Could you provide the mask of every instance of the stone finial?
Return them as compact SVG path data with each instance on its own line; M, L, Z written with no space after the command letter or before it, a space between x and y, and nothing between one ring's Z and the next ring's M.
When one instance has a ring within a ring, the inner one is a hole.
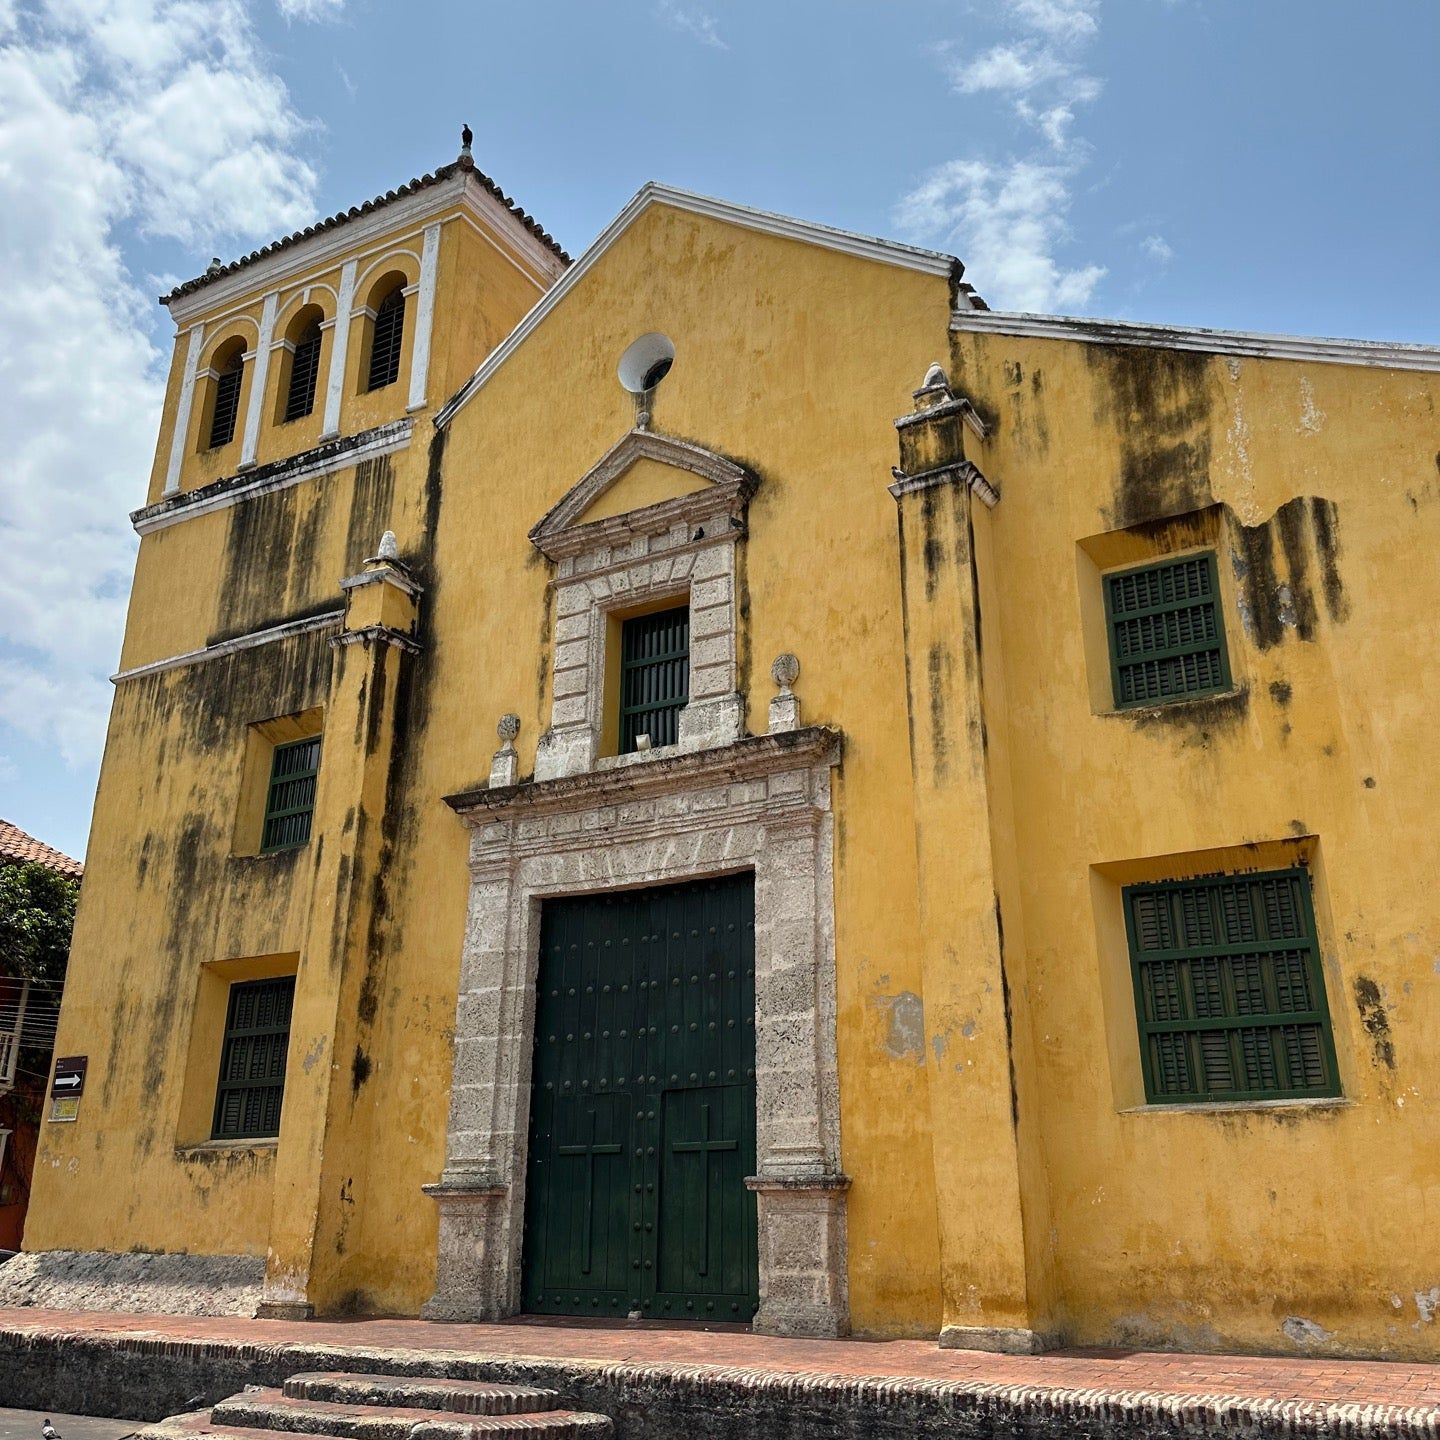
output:
M513 743L522 725L519 716L513 713L505 713L497 723L497 734L502 742L501 748L493 755L489 784L492 789L513 786L518 780L518 757Z
M221 272L223 265L220 257L214 256L211 260L205 272L207 276L212 276Z
M785 652L775 658L771 668L771 674L780 691L769 702L769 733L776 733L797 730L800 726L799 702L792 687L800 672L800 663L793 653Z
M918 410L928 409L954 398L948 375L943 366L938 361L931 363L926 372L921 385L913 394Z
M394 561L399 559L399 551L397 538L393 531L387 529L382 535L374 558L384 561Z

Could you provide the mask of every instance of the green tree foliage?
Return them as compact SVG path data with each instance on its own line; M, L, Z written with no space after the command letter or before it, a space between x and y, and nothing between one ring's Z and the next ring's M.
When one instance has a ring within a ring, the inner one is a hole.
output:
M0 974L58 985L64 977L80 883L35 863L0 864Z

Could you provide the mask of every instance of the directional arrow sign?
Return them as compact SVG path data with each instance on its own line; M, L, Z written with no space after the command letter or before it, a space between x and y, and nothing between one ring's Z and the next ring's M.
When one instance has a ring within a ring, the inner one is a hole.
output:
M72 1056L56 1059L51 1089L51 1098L78 1097L83 1093L88 1065L88 1056Z

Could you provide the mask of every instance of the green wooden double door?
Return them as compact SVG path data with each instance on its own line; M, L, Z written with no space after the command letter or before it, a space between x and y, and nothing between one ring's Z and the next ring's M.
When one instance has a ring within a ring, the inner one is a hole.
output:
M534 1313L749 1321L758 1303L755 1196L743 1184L755 1172L754 877L746 876L548 902L542 916L524 1241L523 1306Z

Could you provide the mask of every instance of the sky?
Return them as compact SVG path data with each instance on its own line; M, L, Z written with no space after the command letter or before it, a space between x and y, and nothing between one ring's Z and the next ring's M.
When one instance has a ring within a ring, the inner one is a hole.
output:
M1440 5L1430 0L565 0L539 5L487 0L0 0L0 755L0 815L77 857L84 854L136 544L127 513L144 501L173 329L154 297L175 282L455 158L462 122L474 127L476 162L577 255L647 179L956 254L991 307L1255 330L1440 343L1440 86Z

